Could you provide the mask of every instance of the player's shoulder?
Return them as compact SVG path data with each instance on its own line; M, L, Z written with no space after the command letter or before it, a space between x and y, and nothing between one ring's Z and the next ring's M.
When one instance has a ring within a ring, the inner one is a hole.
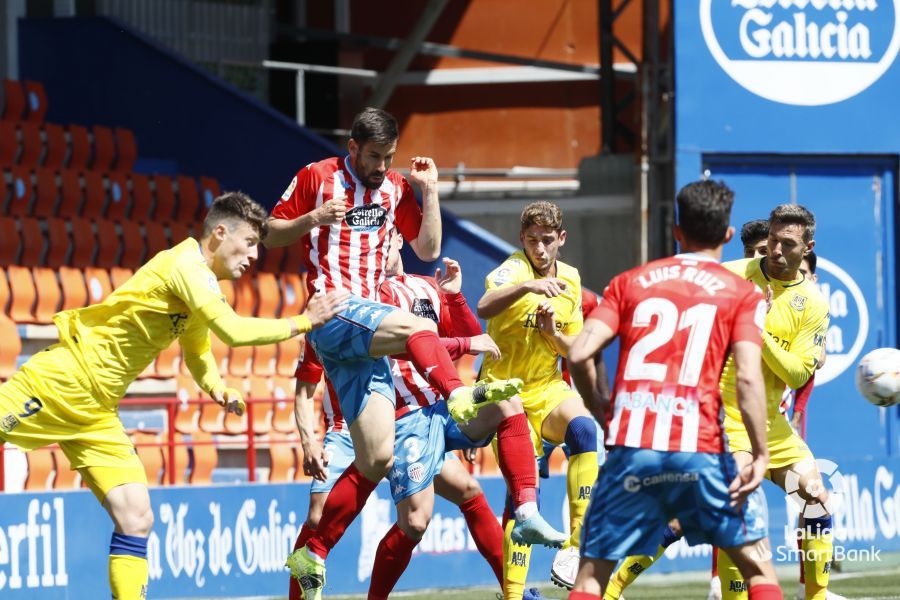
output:
M569 280L580 285L580 274L577 268L562 261L557 260L557 278Z
M744 279L749 279L760 272L760 258L745 258L721 263L722 267Z
M489 273L488 278L501 280L497 285L508 281L512 281L515 277L530 271L530 267L527 259L523 252L520 250L515 252L505 259L501 264L496 267Z

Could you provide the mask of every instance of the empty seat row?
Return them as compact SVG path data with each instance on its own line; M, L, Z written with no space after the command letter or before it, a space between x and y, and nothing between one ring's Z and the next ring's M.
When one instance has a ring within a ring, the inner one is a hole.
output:
M82 170L87 169L103 171L128 172L132 170L138 155L136 140L132 131L125 128L111 128L96 124L90 128L75 124L65 127L59 124L18 121L0 121L0 166L18 165L31 168L41 166L54 169L67 168Z
M35 81L22 81L6 79L3 85L3 92L4 100L2 113L0 113L0 119L10 121L26 120L30 122L43 122L47 109L47 99L43 84Z
M218 184L213 178L200 177L199 183L192 177L180 175L174 178L158 174L150 176L136 173L105 173L98 171L57 170L46 168L11 167L0 172L0 213L11 216L104 218L114 220L129 220L144 222L149 220L165 222L173 220L189 224L201 220L206 208L220 192Z

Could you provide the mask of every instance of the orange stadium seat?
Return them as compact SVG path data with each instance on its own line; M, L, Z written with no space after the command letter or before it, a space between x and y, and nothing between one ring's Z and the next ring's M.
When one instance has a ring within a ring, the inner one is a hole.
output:
M246 412L240 416L232 412L226 412L223 407L221 412L225 413L223 424L223 428L225 433L233 435L245 434L248 428L247 425L248 421ZM238 390L242 395L246 396L246 391L243 378L228 376L224 378L225 386Z
M15 123L11 121L0 121L0 166L8 166L15 163L19 153L19 146L17 129Z
M150 181L147 176L142 174L133 173L130 175L131 181L131 187L132 203L131 218L137 221L144 222L150 217L150 213L153 201L153 197L150 185Z
M269 435L269 451L271 463L268 482L284 482L291 481L291 477L296 469L302 472L302 468L298 468L297 456L292 441L287 435L278 432L274 432Z
M281 271L287 273L300 273L302 270L302 257L301 246L298 244L294 244L285 248L284 257L280 267Z
M122 255L119 262L122 266L134 269L139 268L143 263L143 259L147 245L141 232L140 226L137 222L131 221L123 221L119 223L122 233L123 248Z
M152 217L153 220L166 222L172 219L175 208L175 196L171 177L158 174L153 176L153 185L155 192L155 205Z
M85 200L80 212L80 217L92 219L102 218L105 214L104 210L107 202L107 197L103 175L98 171L85 171L83 174L85 185L84 192Z
M166 467L163 480L163 485L169 485L169 470L174 466L174 485L182 485L186 482L187 476L187 471L190 461L189 452L188 448L185 444L185 436L177 432L174 436L175 447L174 450L175 458L173 466L168 460L168 447L163 447L164 456L166 457L165 466Z
M0 216L0 265L16 264L19 253L20 239L15 219Z
M82 126L73 124L68 127L68 134L70 151L69 155L68 168L73 169L82 170L87 169L91 154L91 144L87 129Z
M4 267L0 267L0 315L6 315L11 293L9 288L9 284Z
M132 441L135 443L137 454L141 461L144 467L148 482L151 487L159 485L164 467L164 460L162 451L160 446L154 445L160 443L160 437L158 433L136 431L131 434Z
M281 275L282 303L280 316L284 318L300 314L306 306L307 296L305 274L301 276L295 273L285 273Z
M278 356L276 362L276 373L282 377L294 377L301 352L303 343L302 336L299 338L293 338L278 343Z
M107 171L111 169L115 155L115 146L112 131L110 128L99 125L94 125L92 129L93 139L93 159L91 165L91 169L99 171Z
M165 378L175 377L179 372L181 357L181 347L176 339L172 344L158 355L155 364L155 372L158 377Z
M114 290L118 288L133 276L133 270L123 267L114 266L110 270L110 276L113 289Z
M62 169L66 164L66 159L68 152L65 136L65 131L61 125L48 123L43 126L43 133L45 150L42 163L45 167L55 169Z
M71 259L71 264L76 267L84 268L92 264L97 244L97 239L94 233L93 225L89 220L76 218L71 220L72 228L72 237L73 245ZM112 250L114 255L118 249L118 244ZM111 247L106 247L108 253ZM115 254L111 259L115 261Z
M200 191L200 204L204 209L203 213L221 193L220 187L218 182L215 178L207 177L199 177Z
M17 163L21 165L34 168L40 163L43 152L43 145L41 139L41 128L39 124L31 122L23 122L19 124L19 130L21 138L21 153L18 158Z
M272 421L272 429L279 432L292 434L298 432L294 415L295 381L292 377L275 377L273 380L273 389L272 394L275 399Z
M69 169L61 169L60 174L61 181L60 186L61 201L57 209L57 216L68 219L80 216L80 208L83 201L83 193L80 172Z
M110 173L106 175L109 188L109 196L110 200L109 205L103 216L108 219L117 221L124 220L130 217L131 203L131 195L129 191L128 178L122 173Z
M275 370L277 355L277 346L273 344L253 346L253 357L252 366L253 374L258 376L267 377L274 376L276 372Z
M46 221L48 246L46 254L43 261L45 265L54 269L66 264L68 255L70 248L70 239L67 227L66 221L56 218L51 218Z
M94 304L102 301L112 292L112 286L109 274L106 269L95 267L88 267L84 269L84 274L88 295L88 304ZM158 367L159 361L156 362Z
M11 198L6 211L7 215L12 216L29 216L33 194L31 173L29 169L19 166L13 166L10 170L12 176L11 183Z
M186 434L190 434L198 429L199 409L199 405L183 402L176 405L176 410L175 427L178 432ZM188 376L183 376L179 375L179 378Z
M197 187L194 178L181 175L176 178L178 190L178 201L175 216L175 220L181 222L191 222L196 221L199 203L199 197Z
M235 306L235 302L234 283L229 280L220 280L219 283L220 288L227 301L229 305L233 307Z
M36 191L36 197L32 212L35 217L48 218L56 215L56 208L59 198L59 190L56 178L56 172L51 169L38 167L35 171L36 179L35 193Z
M6 79L4 82L4 93L5 101L2 119L9 121L18 121L22 119L26 107L25 94L22 86L20 82L16 80Z
M68 310L76 308L81 308L88 305L88 293L84 277L83 271L77 268L64 266L59 269L59 278L62 289L63 299L61 310Z
M281 273L281 264L284 259L285 251L285 247L267 248L263 246L260 249L260 255L258 260L259 264L259 269L267 272L276 273Z
M29 218L21 218L20 223L21 238L23 243L22 253L19 258L19 264L26 266L38 266L43 264L42 260L45 244L45 237L41 230L40 222L35 219Z
M182 222L176 222L172 221L169 225L170 234L169 238L171 246L175 246L189 237L191 237L191 232L188 227Z
M206 432L198 431L192 435L191 455L192 453L192 466L189 478L189 482L194 485L211 484L211 475L217 464L218 456L216 447L213 443L212 435Z
M61 298L61 292L56 273L53 269L45 267L34 267L32 271L37 297L34 310L35 322L43 324L48 324L52 322L53 315L57 312Z
M461 380L466 386L472 386L477 379L477 373L474 368L476 357L471 355L466 354L457 360L455 364Z
M249 377L248 397L257 401L252 403L250 409L253 415L253 432L257 435L263 435L271 431L272 424L273 410L272 393L269 387L267 379L260 377Z
M158 253L169 248L169 242L164 228L162 224L156 221L149 221L144 224L144 228L146 233L145 237L147 246L147 252L145 256L145 261L149 260Z
M260 272L256 274L255 281L257 288L257 295L259 302L257 309L257 316L264 318L274 318L278 315L278 311L281 300L281 290L274 274L265 272Z
M25 453L28 470L24 486L25 491L33 491L50 489L52 484L51 478L54 472L54 463L52 450L46 447L30 451Z
M115 140L117 155L115 166L115 170L121 172L127 172L131 171L138 155L137 146L133 132L129 129L117 127L113 132Z
M105 220L96 220L96 228L97 252L95 262L96 266L111 269L119 264L121 240L114 222ZM138 240L134 243L138 246L138 252L143 253L143 245L142 240ZM116 286L114 279L113 285Z
M499 467L494 453L492 448L489 446L480 449L478 458L479 474L483 476L488 475L496 475L500 473Z
M3 342L0 346L0 380L5 380L10 378L17 370L17 360L22 348L21 340L15 322L8 318L4 314L0 313L0 338ZM0 284L0 290L5 286L5 275L0 268L0 277L3 281Z
M27 112L25 120L38 123L43 122L47 109L47 96L43 85L41 82L25 80L24 85Z
M219 433L223 431L224 410L219 404L212 400L204 399L207 400L200 404L200 415L198 421L198 426L200 430L210 433Z
M77 489L79 486L80 474L72 468L69 459L59 446L51 446L51 451L54 457L55 469L55 476L53 480L53 489Z

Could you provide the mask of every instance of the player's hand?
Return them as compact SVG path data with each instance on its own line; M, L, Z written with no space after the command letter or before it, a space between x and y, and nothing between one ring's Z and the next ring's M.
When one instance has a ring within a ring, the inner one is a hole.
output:
M460 264L455 260L446 257L443 258L444 270L440 268L436 269L434 277L440 291L445 294L456 294L461 291L462 279Z
M210 392L211 397L221 406L225 408L227 413L233 413L242 416L246 410L246 404L240 392L232 388L221 388Z
M312 296L309 301L303 314L309 318L312 328L316 329L340 312L346 308L348 298L350 294L345 290L339 290L325 294Z
M773 291L770 285L767 283L765 291L765 299L767 307L767 314L771 310L773 302Z
M493 359L498 360L501 358L501 353L497 345L491 337L487 334L481 334L470 338L470 353L489 353Z
M474 464L477 457L477 448L466 448L462 450L463 458L470 464Z
M793 429L799 433L801 429L802 424L804 415L804 411L799 411L795 409L792 416L791 421L791 425Z
M558 278L545 278L543 279L537 279L530 281L525 284L527 289L532 293L543 295L547 297L555 297L561 295L567 286L566 282Z
M346 205L346 196L342 189L340 197L339 195L325 202L318 208L313 211L315 222L317 226L328 226L333 225L343 220L347 212Z
M540 331L544 334L552 337L558 335L557 325L555 318L555 311L549 302L543 302L538 307L536 313L536 323Z
M740 469L738 474L729 487L729 492L731 499L729 505L733 507L742 505L750 494L757 489L763 480L768 466L768 456L758 456L747 465Z
M409 179L421 187L431 186L437 183L438 177L438 172L434 162L431 158L418 156L412 158L410 168Z
M314 479L323 482L327 480L328 474L328 457L323 447L317 443L311 442L308 447L304 448L303 457L303 470L305 475L310 476Z

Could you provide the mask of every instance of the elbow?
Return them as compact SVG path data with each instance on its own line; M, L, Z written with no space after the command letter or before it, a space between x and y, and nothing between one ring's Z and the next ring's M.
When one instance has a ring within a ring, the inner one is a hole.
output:
M480 301L476 307L476 313L479 318L485 320L490 318L494 316L492 312L488 310L488 306Z

